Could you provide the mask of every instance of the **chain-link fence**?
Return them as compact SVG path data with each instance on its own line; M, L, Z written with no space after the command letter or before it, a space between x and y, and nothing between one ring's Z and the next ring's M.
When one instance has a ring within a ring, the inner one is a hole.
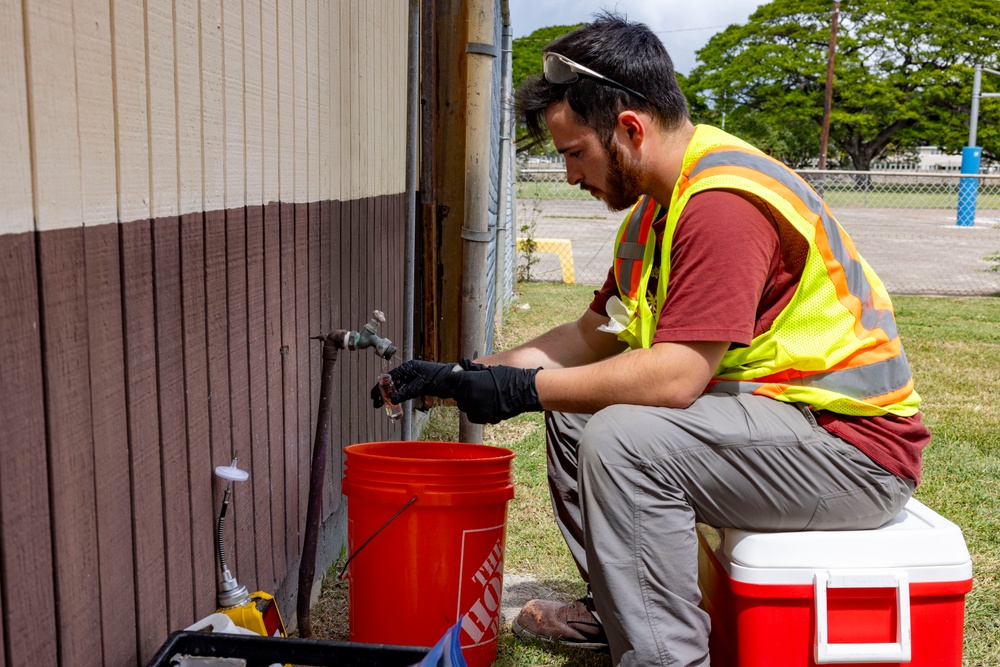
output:
M863 172L804 170L797 172L823 195L834 215L893 294L1000 295L1000 198L1000 175L989 174L971 178L953 173L882 171ZM580 189L567 184L561 165L541 168L519 168L517 185L518 277L523 280L560 281L599 285L605 280L610 265L615 233L625 213L610 213L602 203ZM961 180L976 188L975 224L959 226L956 221Z

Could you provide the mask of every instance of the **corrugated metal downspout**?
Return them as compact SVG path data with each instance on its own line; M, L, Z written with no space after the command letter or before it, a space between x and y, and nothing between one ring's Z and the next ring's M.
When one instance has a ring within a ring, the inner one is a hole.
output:
M472 359L484 353L486 301L486 271L488 259L488 244L492 237L489 228L490 138L493 90L493 64L500 51L494 43L494 28L495 0L469 0L469 16L467 54L466 141L466 168L463 237L463 255L461 353L463 357ZM459 435L461 442L482 443L482 425L471 424L463 414L460 421Z
M419 60L420 0L409 0L408 29L407 121L406 156L406 213L404 251L404 283L403 362L413 359L414 339L415 263L416 226L416 195L418 186L419 92ZM412 411L405 408L401 424L402 440L412 440Z

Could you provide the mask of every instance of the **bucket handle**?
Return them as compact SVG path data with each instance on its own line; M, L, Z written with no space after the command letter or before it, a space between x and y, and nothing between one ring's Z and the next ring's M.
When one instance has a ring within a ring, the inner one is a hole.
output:
M902 571L887 571L879 572L870 570L850 571L818 571L814 577L814 597L816 608L816 632L815 663L820 664L871 663L906 663L911 661L911 638L909 584L907 574ZM895 643L831 644L829 638L827 588L896 588L897 634Z
M347 568L351 561L381 532L392 522L399 516L411 505L417 500L417 496L415 495L377 530L370 536L348 557L337 577L338 581L342 580L347 572Z

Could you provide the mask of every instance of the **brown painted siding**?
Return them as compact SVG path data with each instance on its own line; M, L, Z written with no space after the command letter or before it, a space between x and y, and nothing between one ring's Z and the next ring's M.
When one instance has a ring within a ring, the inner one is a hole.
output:
M48 457L40 312L38 286L36 281L37 241L34 232L0 236L0 340L4 341L0 348L0 464L0 561L4 589L2 614L5 642L6 665L57 664L56 644L51 641L51 629L56 627L51 508L49 494ZM48 629L43 641L41 628Z
M205 216L199 212L181 216L181 239L180 262L183 322L184 384L186 403L186 443L191 471L211 470L215 461L211 447L208 374L205 265ZM195 610L210 607L214 604L215 567L214 526L216 497L213 492L213 476L201 474L189 475L191 519L190 531L193 557L193 598Z
M211 470L236 455L251 481L236 485L226 527L227 556L237 578L251 589L276 590L299 559L318 392L320 343L309 338L338 328L359 329L376 307L386 311L386 335L401 343L404 195L392 195L355 201L265 206L44 232L0 235L0 339L7 341L2 348L0 487L3 599L17 604L0 610L6 628L5 664L142 665L172 632L215 610L214 534L222 489ZM390 423L368 405L367 393L382 364L371 352L343 353L334 372L336 392L324 517L343 509L340 493L341 447L356 441L398 437Z
M125 370L119 231L116 225L103 225L89 229L84 235L90 365L91 404L94 439L94 456L98 550L98 580L101 584L100 619L102 628L135 628L135 604L121 604L120 600L135 600L135 571L133 559L133 538L127 413L122 408L126 403ZM134 662L136 653L136 637L134 632L101 633L106 664Z
M38 237L39 263L45 278L40 287L43 363L47 377L58 377L59 381L46 381L46 405L51 485L54 561L62 566L56 568L57 626L65 641L60 647L60 659L66 662L69 647L78 646L84 652L101 654L100 639L74 622L72 618L89 614L90 600L97 599L97 579L91 575L97 569L96 528L93 453L94 446L90 407L89 354L86 327L85 272L82 228L42 234Z
M268 495L275 578L286 572L288 564L294 559L288 555L286 540L288 516L285 505L285 489L286 483L284 453L285 422L284 417L284 400L282 370L282 317L280 283L281 270L279 204L273 201L264 208L264 239L265 351L266 370L264 374L267 397L267 438L266 459L271 482L271 491Z
M140 656L150 655L169 626L164 604L166 597L163 495L159 453L159 416L156 376L155 339L155 314L153 290L153 274L150 221L140 221L121 226L121 249L124 334L126 412L128 423L132 501L131 518L134 536L134 567L136 574L136 604L137 644Z
M162 505L166 554L167 619L170 627L177 627L178 621L193 615L193 569L190 510L188 499L190 495L184 385L183 326L181 283L179 217L169 216L153 221L153 282L157 395L160 416L159 449L162 479Z

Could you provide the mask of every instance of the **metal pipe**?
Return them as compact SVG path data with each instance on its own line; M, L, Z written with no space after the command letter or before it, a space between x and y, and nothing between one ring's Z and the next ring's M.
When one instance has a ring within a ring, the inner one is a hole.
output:
M403 362L413 359L414 341L416 213L416 195L418 186L419 90L419 52L420 0L409 0L408 29L407 118L406 160L406 214L404 248ZM412 412L409 406L404 406L401 427L401 440L412 440Z
M488 207L490 183L490 135L493 92L492 77L494 59L498 54L494 39L494 0L469 0L468 39L467 48L466 119L464 224L461 233L464 240L463 262L461 352L463 357L472 359L484 353L486 300L485 280L488 255L487 250L491 235L489 230ZM460 420L459 437L462 442L482 443L482 425L473 424L463 415Z
M332 383L334 367L340 350L346 348L350 333L341 329L324 336L315 337L323 342L323 359L318 413L311 468L305 532L299 570L297 601L297 621L300 637L308 638L312 636L310 609L312 587L315 573L315 563L323 496L323 491L327 454L330 439Z
M513 32L510 23L508 0L503 0L501 9L503 20L502 30L501 73L501 127L498 178L500 184L496 233L497 262L496 275L496 292L501 308L497 310L502 314L502 307L506 302L508 295L506 291L510 276L506 273L506 263L500 260L506 257L508 234L513 233L507 223L508 212L508 200L512 186L508 173L510 166L510 155L512 148L512 77L511 73Z
M974 65L974 75L970 121L970 126L968 146L975 148L977 139L977 130L980 98L1000 98L1000 93L983 93L981 89L982 72L984 71L995 75L1000 75L1000 71L984 67L980 64Z
M833 80L839 12L840 4L839 0L834 0L831 21L831 27L826 78L826 83L820 145L819 169L826 169L827 155L832 104Z
M979 109L979 103L981 92L981 88L982 68L981 64L976 64L974 68L974 77L971 107L970 124L968 144L969 147L975 147L977 139L977 129Z

